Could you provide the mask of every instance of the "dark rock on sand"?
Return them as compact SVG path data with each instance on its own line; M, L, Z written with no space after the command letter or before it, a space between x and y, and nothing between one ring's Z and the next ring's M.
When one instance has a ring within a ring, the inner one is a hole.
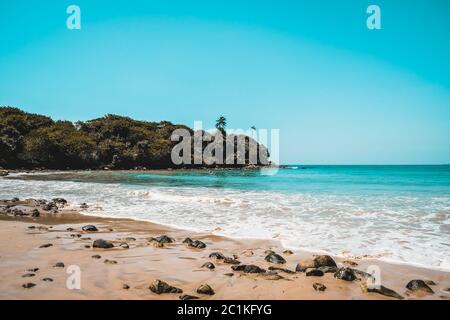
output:
M315 267L337 267L337 265L335 261L328 255L320 255L314 258Z
M430 294L432 294L435 292L422 280L411 280L405 287L413 292L422 292Z
M161 248L165 246L164 245L163 243L158 241L154 238L150 238L149 240L148 238L149 244L149 245L153 246L157 248Z
M295 272L291 270L283 268L271 266L270 265L268 269L271 271L279 271L284 272L290 274L294 274Z
M191 295L185 294L183 294L179 296L179 299L182 300L192 300L199 299L199 297Z
M287 255L291 255L294 253L290 250L286 250L282 252L284 253L283 254Z
M38 271L40 269L38 268L31 268L26 270L29 272L33 272L34 273Z
M213 289L207 284L203 284L197 289L197 293L201 294L210 295L214 295L215 293Z
M364 283L360 285L362 292L366 293L368 292L373 293L377 293L385 296L394 298L399 299L403 299L405 298L393 290L385 287L384 286L376 287L368 287L367 284Z
M306 268L305 275L308 276L323 276L324 274L321 270L313 268L308 268L307 270Z
M83 231L90 232L95 232L99 230L95 227L97 226L91 225L85 225L87 226L83 226L82 229Z
M125 284L123 284L122 288L126 290L127 290L131 287L129 285Z
M40 214L39 210L35 209L34 208L31 212L31 216L35 218L39 217L40 215Z
M300 260L296 267L296 272L304 272L308 269L311 268L316 268L316 263L311 259L302 259L304 260Z
M356 276L354 272L351 268L340 268L334 275L335 278L347 281L354 281L356 278Z
M50 202L42 205L42 209L46 211L50 211L56 209L57 209L57 205L53 202Z
M22 287L27 289L32 288L37 285L33 283L25 283L27 284L23 284Z
M36 275L33 273L27 273L21 276L25 278L28 277L33 277Z
M114 246L112 242L102 239L98 239L93 242L93 247L96 248L101 248L106 249L113 248Z
M210 254L209 257L209 258L213 258L219 260L224 260L225 258L225 257L222 253L218 252L214 252Z
M93 255L92 258L97 259L101 259L101 256L99 255Z
M53 244L47 243L49 244L44 244L39 247L40 248L47 248L53 246Z
M54 267L59 268L64 268L65 266L63 262L57 262L54 266Z
M53 199L52 199L54 203L60 204L64 205L67 204L67 200L66 200L62 198L55 198Z
M85 203L81 203L80 205L80 209L87 209L90 207Z
M65 230L70 232L75 230L76 229L70 227Z
M201 267L202 268L207 268L211 270L215 269L215 265L214 264L210 262L208 262L204 263Z
M434 281L430 280L424 280L425 283L429 286L436 286L437 285Z
M125 249L129 249L129 245L125 242L124 242L120 244L120 247Z
M117 261L113 260L106 259L105 258L104 263L109 264L117 264Z
M161 235L161 236L154 238L152 239L154 239L158 242L163 244L170 243L174 243L175 241L174 239L165 235Z
M136 241L136 238L132 237L126 237L125 240L129 242L131 242Z
M190 238L185 238L187 239L183 240L183 243L187 244L190 247L192 247L201 249L206 247L206 244L204 242L197 240L193 240Z
M149 287L149 289L153 292L157 294L168 293L182 293L182 289L172 286L160 280L155 280Z
M326 290L326 286L320 283L316 282L314 283L313 284L313 288L317 291L324 291Z
M230 277L234 276L234 273L226 273L223 275Z
M269 254L265 257L266 262L267 261L276 264L285 264L286 262L286 261L283 257L279 255L274 252L273 252Z
M44 278L43 277L42 281L47 282L53 282L53 279L48 277Z
M265 273L266 271L266 270L255 265L237 265L231 267L233 271L242 271L245 273Z

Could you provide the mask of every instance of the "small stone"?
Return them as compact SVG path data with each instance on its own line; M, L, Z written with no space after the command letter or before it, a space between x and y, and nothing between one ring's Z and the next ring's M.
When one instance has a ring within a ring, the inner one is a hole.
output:
M155 238L151 238L154 239L159 242L164 244L169 243L174 243L175 241L174 239L165 235L161 235L161 236Z
M60 268L64 268L65 266L63 262L58 262L52 267Z
M33 226L28 226L28 229L35 229L37 227Z
M83 226L82 229L83 231L90 232L95 232L99 230L95 227L97 226L91 225L85 225L87 226Z
M436 286L437 285L434 281L430 280L424 280L425 283L429 286Z
M284 253L283 254L287 255L291 255L294 253L290 250L286 250L282 252Z
M214 295L215 293L213 289L207 284L203 284L197 289L197 293L202 294L210 295Z
M123 284L122 288L126 290L127 290L131 287L129 285L125 284Z
M226 273L223 275L230 277L234 276L234 273Z
M102 239L98 239L93 242L93 247L96 248L102 248L106 249L113 248L114 246L112 242Z
M109 264L117 264L117 261L113 260L106 259L105 258L104 263Z
M129 249L129 245L126 243L124 242L120 244L120 247L125 249Z
M53 246L53 244L49 244L51 243L47 244L44 244L39 247L40 248L47 248Z
M27 273L21 276L25 278L28 277L33 277L36 275L33 273Z
M269 262L276 264L285 264L286 262L286 260L281 256L273 252L273 253L268 254L265 258L266 261Z
M43 277L42 281L47 282L53 282L53 279L48 277L44 278Z
M187 239L183 240L183 243L187 244L190 247L197 248L201 249L206 248L206 244L203 242L199 240L193 240L190 238L185 238Z
M224 260L225 258L225 257L222 253L218 252L214 252L210 254L209 257L209 258L213 258L219 260Z
M335 278L347 281L354 281L356 278L356 276L354 272L351 268L340 268L334 275Z
M159 242L155 239L153 238L149 240L149 245L153 246L157 248L161 248L164 247L164 244L160 242Z
M136 241L136 238L132 237L126 237L125 240L129 242L131 242Z
M182 300L192 300L199 299L199 297L191 295L185 294L183 294L179 296L179 299Z
M423 292L428 294L432 294L435 292L422 280L411 280L406 286L406 288L416 293L417 292Z
M97 259L101 259L101 256L99 255L93 255L92 258Z
M207 268L211 270L215 269L215 265L214 264L210 262L208 262L204 263L201 267L202 268Z
M25 283L27 284L23 284L22 287L27 289L32 288L37 285L33 283Z
M308 276L323 276L324 274L321 270L313 268L308 268L307 270L306 268L305 275Z
M314 283L313 284L313 288L317 291L322 291L322 292L326 290L326 286L320 283L316 282Z
M149 289L153 292L157 294L168 293L181 293L183 292L182 289L172 286L160 280L155 280L149 287Z
M366 293L368 292L373 293L377 293L385 296L394 298L399 299L404 299L404 297L400 295L396 292L395 291L385 287L381 285L382 286L378 287L375 286L371 288L367 286L368 285L364 283L360 285L362 292Z
M75 230L76 229L70 227L65 230L71 232Z
M84 245L84 247L88 249L92 247L89 245Z
M34 273L38 271L40 269L38 268L31 268L26 271L31 272L33 272Z

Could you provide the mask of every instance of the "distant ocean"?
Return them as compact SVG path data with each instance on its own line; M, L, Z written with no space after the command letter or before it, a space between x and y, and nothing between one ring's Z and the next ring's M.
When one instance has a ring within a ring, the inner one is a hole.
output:
M164 171L148 173L126 172L68 172L29 174L16 174L0 179L0 198L25 197L41 198L64 197L75 205L85 202L91 206L87 214L141 219L192 230L210 231L216 234L242 238L277 238L288 248L325 252L346 257L367 255L385 260L418 265L450 271L450 166L336 166L294 165L287 168L281 169L273 176L262 175L258 170Z

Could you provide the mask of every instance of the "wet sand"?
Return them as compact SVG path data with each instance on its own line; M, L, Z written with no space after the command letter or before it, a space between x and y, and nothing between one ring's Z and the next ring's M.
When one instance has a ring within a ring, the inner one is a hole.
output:
M297 251L290 254L277 241L263 240L233 239L171 228L147 222L124 219L102 218L84 215L58 207L56 213L47 212L31 201L22 202L14 202L13 207L28 213L37 208L41 216L34 218L27 216L12 216L4 213L0 214L0 299L179 299L180 293L169 293L157 294L149 290L149 286L158 279L180 289L185 293L204 299L395 299L375 293L362 292L361 285L367 282L364 277L351 281L336 279L333 273L326 273L322 276L306 276L304 272L287 273L283 271L270 272L268 267L278 267L295 271L297 263L302 259L315 257L310 253ZM406 299L450 299L450 293L444 290L450 287L450 273L404 265L392 264L372 259L357 259L351 268L365 271L369 265L378 265L381 271L382 285L395 291ZM233 265L208 257L213 252L219 252L228 257L237 259L243 264L252 264L265 269L267 273L257 274L231 270ZM436 284L430 286L435 293L413 292L406 289L407 282L414 279L431 280ZM81 289L69 290L65 284L70 275L66 272L71 265L79 266L81 273ZM276 264L265 261L267 250L273 250L286 260L286 264ZM176 241L158 247L149 242L149 238L167 235ZM112 242L115 247L108 249L92 248L95 239L104 239ZM181 242L187 237L204 242L207 248L193 248ZM196 289L203 284L207 284L215 291L214 295L198 294ZM93 224L99 230L95 232L82 231L82 226ZM324 292L313 289L313 283L321 283L327 287ZM216 267L212 270L200 267L207 262L212 262ZM350 263L334 258L340 268ZM11 205L11 202L0 201L0 206ZM22 286L28 283L36 284L29 289ZM65 267L56 267L57 262L62 262ZM120 247L125 242L129 248ZM42 281L50 277L53 281ZM40 247L46 244L53 245L48 247ZM38 271L28 271L38 267ZM98 254L101 258L92 258Z

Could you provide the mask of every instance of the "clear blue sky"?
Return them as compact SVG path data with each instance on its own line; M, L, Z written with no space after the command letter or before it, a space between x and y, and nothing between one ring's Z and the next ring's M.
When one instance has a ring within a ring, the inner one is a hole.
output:
M73 0L69 1L31 0L0 1L0 105L15 105L27 111L46 114L57 119L84 120L110 113L125 115L144 120L167 120L192 126L194 120L202 120L207 127L212 127L216 118L223 113L232 128L280 128L281 162L286 163L344 164L393 164L450 163L450 1L442 0L266 1L113 0ZM382 11L382 30L371 31L366 28L366 9L369 4L378 4ZM66 29L66 7L71 4L80 5L82 15L82 30L75 31Z

